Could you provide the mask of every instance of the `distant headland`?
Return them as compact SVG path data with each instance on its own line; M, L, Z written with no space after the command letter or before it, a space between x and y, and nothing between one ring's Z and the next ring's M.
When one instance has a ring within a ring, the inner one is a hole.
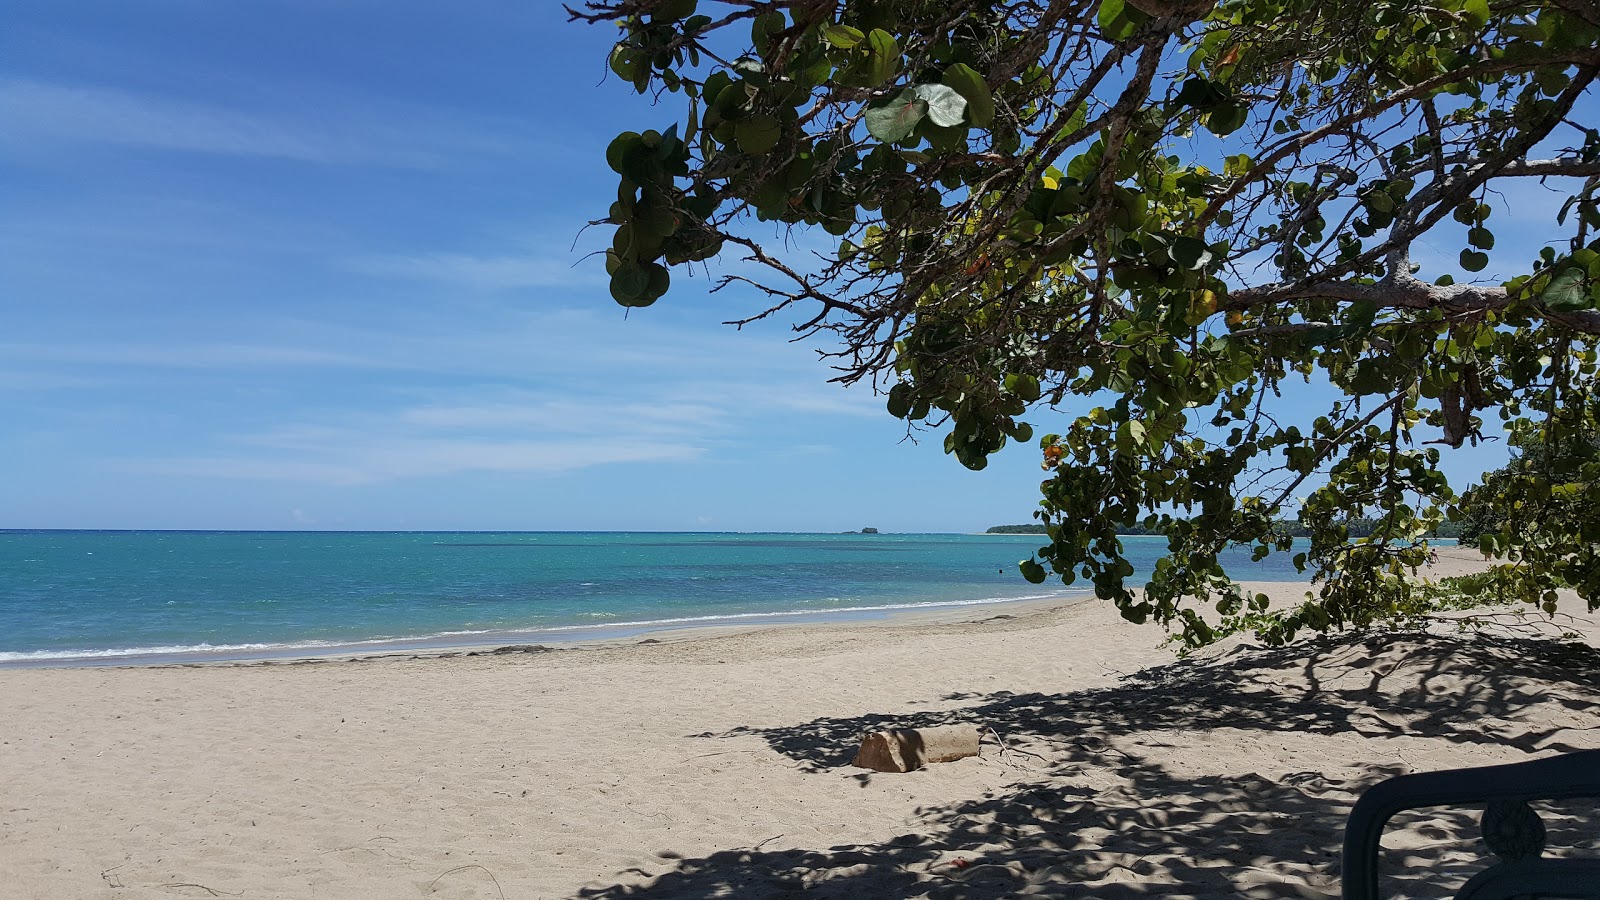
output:
M1043 524L994 525L986 530L985 534L1028 534L1043 535L1048 533ZM1356 517L1344 521L1350 537L1366 537L1372 534L1377 520L1365 517ZM1445 522L1430 533L1427 537L1451 539L1459 537L1461 526L1459 522ZM1279 520L1276 524L1277 532L1295 537L1308 537L1308 529L1299 523ZM1118 535L1133 536L1159 535L1160 532L1137 526L1126 526L1118 530Z

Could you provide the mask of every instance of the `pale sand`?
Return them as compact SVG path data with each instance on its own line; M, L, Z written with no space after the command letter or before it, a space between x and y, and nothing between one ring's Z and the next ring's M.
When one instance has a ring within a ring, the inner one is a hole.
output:
M658 643L534 653L244 666L0 671L0 898L460 898L786 896L805 887L815 896L1315 897L1335 895L1343 820L1360 789L1395 773L1504 762L1600 745L1600 623L1586 614L1564 623L1588 642L1564 648L1507 637L1394 636L1275 652L1228 646L1177 664L1156 630L1125 625L1103 603L1061 608L967 609L971 623L915 621L668 635ZM863 729L974 720L1004 736L978 757L901 775L873 774L846 765ZM1459 883L1475 856L1467 813L1409 817L1391 837L1391 865L1432 861L1400 881L1421 896L1441 895L1432 880ZM1570 835L1567 818L1554 818L1553 841ZM1472 568L1464 552L1437 571ZM1284 597L1294 585L1256 585Z

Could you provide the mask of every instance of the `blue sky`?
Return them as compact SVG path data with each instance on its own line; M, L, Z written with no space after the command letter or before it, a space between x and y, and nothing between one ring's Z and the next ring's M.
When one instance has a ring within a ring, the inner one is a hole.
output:
M599 261L579 259L608 235L577 235L585 220L602 216L616 186L602 149L618 130L666 125L674 115L601 78L612 31L567 24L556 3L281 0L248 4L163 0L156 2L12 2L0 40L0 403L0 527L801 530L969 530L1030 519L1039 478L1036 448L1007 448L984 473L970 473L940 452L937 436L913 445L867 390L832 387L812 348L790 344L782 324L736 332L718 322L753 308L757 298L678 278L667 300L628 317L609 299ZM1460 471L1480 472L1499 450L1464 457Z
M599 261L578 261L605 233L574 241L585 220L602 216L616 188L602 151L615 132L669 121L616 82L600 85L612 31L567 24L555 3L274 2L234 4L173 0L150 3L11 3L0 43L0 369L0 527L646 529L969 530L1028 518L1036 500L1036 451L1015 450L985 473L970 473L940 453L937 439L912 446L875 397L825 384L829 372L778 326L738 332L718 324L754 300L731 291L711 299L700 282L680 280L669 300L628 317L609 298Z

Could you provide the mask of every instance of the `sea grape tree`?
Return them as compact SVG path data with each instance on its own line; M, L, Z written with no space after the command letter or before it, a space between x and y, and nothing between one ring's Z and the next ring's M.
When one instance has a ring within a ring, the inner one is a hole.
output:
M1046 471L1040 508L1049 543L1021 567L1028 579L1085 579L1133 621L1159 621L1194 646L1245 628L1272 640L1411 614L1422 600L1405 573L1426 557L1426 536L1460 500L1440 469L1442 454L1482 438L1486 415L1551 444L1596 430L1596 340L1600 330L1600 131L1595 130L1600 6L1589 0L717 0L596 0L568 10L575 19L620 27L608 65L622 83L659 101L656 127L617 136L605 154L620 183L606 221L616 229L605 263L617 303L645 307L668 293L672 273L722 255L746 261L715 278L760 300L740 323L783 314L831 360L842 383L867 382L885 393L890 414L943 433L945 450L975 469L1009 441L1034 441L1033 421L1063 423L1038 438ZM1506 529L1481 536L1521 598L1547 604L1559 584L1600 599L1600 468L1591 462L1502 503L1522 504ZM1315 595L1301 607L1273 610L1230 578L1220 554L1234 546L1289 553L1316 577ZM1117 531L1135 523L1167 535L1170 552L1136 583ZM795 252L788 228L829 236L828 252ZM1372 536L1352 541L1341 523L1356 515L1378 519ZM1312 536L1292 546L1275 522L1296 516ZM1519 252L1491 254L1514 213ZM1567 514L1537 515L1550 502Z

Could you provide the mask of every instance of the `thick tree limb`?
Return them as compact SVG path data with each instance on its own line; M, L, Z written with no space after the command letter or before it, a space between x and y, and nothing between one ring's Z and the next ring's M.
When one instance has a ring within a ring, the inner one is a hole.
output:
M1441 310L1455 315L1468 315L1503 309L1510 304L1511 298L1504 287L1462 284L1450 285L1433 285L1408 275L1367 284L1345 281L1324 282L1300 285L1268 285L1231 291L1224 302L1219 304L1219 309L1245 311L1295 300L1328 299L1349 302L1368 302L1385 309ZM1600 311L1592 310L1559 313L1541 310L1544 317L1576 332L1600 336Z

